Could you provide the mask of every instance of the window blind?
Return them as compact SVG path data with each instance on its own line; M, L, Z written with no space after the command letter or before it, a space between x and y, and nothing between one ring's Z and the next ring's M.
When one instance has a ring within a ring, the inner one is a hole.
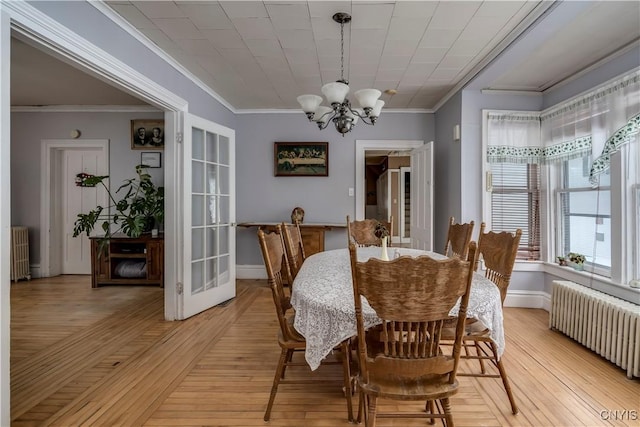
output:
M492 186L491 205L492 217L491 221L492 231L500 231L515 232L519 227L522 232L517 258L529 260L540 260L540 174L538 164L501 163L492 165Z

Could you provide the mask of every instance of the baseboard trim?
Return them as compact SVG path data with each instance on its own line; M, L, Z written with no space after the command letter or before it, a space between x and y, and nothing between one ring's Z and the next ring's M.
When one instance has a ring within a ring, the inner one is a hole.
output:
M32 278L42 278L41 269L41 268L40 264L30 264L30 273Z
M236 279L267 279L266 269L265 269L264 265L236 265Z
M551 303L551 299L549 293L538 291L515 291L508 291L504 303L505 308L506 307L535 308L541 308L547 311L550 311Z

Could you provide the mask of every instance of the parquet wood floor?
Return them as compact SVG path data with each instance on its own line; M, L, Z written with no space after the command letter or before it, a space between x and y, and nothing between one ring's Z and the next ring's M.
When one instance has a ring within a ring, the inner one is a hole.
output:
M339 366L325 366L312 374L306 367L287 375L335 377L337 386L282 385L278 393L270 422L266 424L262 419L268 398L279 351L276 339L277 325L270 292L265 281L238 280L238 296L229 303L209 310L185 321L167 322L163 320L163 288L112 286L91 289L89 276L62 276L57 278L23 281L11 285L11 409L13 426L257 426L335 427L348 424ZM639 426L640 422L629 418L615 420L601 416L601 411L640 411L640 381L627 379L622 370L561 334L548 329L548 315L544 310L509 308L505 310L507 348L504 359L520 410L518 415L511 414L506 396L498 379L459 378L461 391L451 400L456 426ZM400 420L380 419L377 426L425 426L425 420ZM381 404L381 409L405 410L416 404L391 402Z

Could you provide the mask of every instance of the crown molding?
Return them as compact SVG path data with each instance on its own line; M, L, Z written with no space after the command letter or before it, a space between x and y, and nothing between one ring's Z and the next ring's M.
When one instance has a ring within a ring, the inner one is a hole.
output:
M543 90L543 94L546 94L559 88L566 84L578 79L588 73L596 69L602 65L634 49L638 49L640 46L640 39L636 39L609 55L593 63L579 71L563 79L552 84Z
M88 2L113 22L170 65L190 80L197 86L219 102L225 107L233 113L237 113L237 110L222 97L186 68L180 64L172 57L154 43L130 23L101 0Z
M31 113L35 112L38 113L160 113L164 111L150 105L47 105L43 106L11 106L11 113L22 113L26 112Z
M482 89L481 92L482 94L493 95L518 95L531 96L542 97L543 93L538 91L530 90L522 90L500 89Z

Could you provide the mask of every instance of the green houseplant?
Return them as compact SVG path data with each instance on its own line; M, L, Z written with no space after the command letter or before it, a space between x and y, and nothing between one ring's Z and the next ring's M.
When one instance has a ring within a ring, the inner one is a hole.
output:
M122 232L130 237L138 237L163 222L164 218L164 187L157 187L151 180L151 176L146 172L147 165L137 165L136 170L137 177L125 180L121 186L113 194L104 181L109 176L94 176L82 177L81 186L93 186L102 185L108 194L110 206L106 207L98 206L87 213L80 213L74 224L74 238L84 232L89 236L98 222L104 233L103 241L107 241L113 234ZM122 194L122 198L116 202L116 194Z
M567 264L572 267L576 270L583 270L583 265L586 260L586 259L585 255L579 253L569 252L566 257L567 261Z

